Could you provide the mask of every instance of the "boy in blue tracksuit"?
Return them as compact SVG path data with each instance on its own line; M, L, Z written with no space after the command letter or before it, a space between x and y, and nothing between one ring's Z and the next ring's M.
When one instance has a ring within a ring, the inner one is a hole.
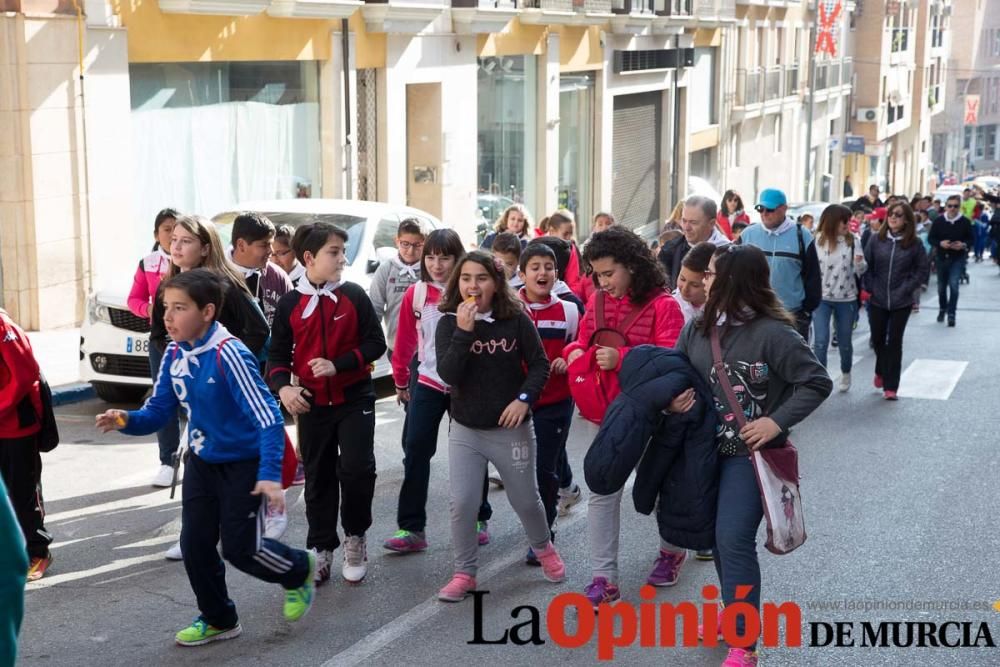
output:
M242 572L285 588L284 617L291 622L300 619L313 603L315 556L262 536L266 501L277 510L284 502L280 481L284 438L282 415L260 376L255 356L214 319L222 304L223 292L220 280L210 270L196 269L178 274L164 285L165 325L173 341L166 349L152 396L139 411L110 410L97 417L97 427L105 432L116 429L133 436L154 433L182 406L189 420L190 455L183 480L181 545L185 567L201 613L190 626L176 633L177 644L193 646L238 636L242 632L235 607L226 590L225 569L216 547L221 537L223 557Z

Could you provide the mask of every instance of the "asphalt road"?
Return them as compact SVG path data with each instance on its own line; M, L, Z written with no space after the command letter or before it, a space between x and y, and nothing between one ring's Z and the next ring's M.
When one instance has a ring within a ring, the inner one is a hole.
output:
M175 647L171 637L198 613L182 565L160 557L179 533L179 501L147 485L156 465L155 440L96 433L91 418L105 406L94 400L58 410L64 443L44 459L48 528L56 536L54 564L45 580L29 586L19 662L25 665L321 665L598 664L595 640L575 650L558 647L545 627L545 608L556 593L581 591L588 582L585 505L581 504L559 525L559 546L568 567L568 580L560 585L545 583L538 569L522 565L525 537L501 490L493 490L492 544L481 549L480 587L491 591L484 599L483 635L494 640L529 613L510 618L517 605L540 608L542 645L468 645L473 636L473 600L453 605L436 602L435 593L452 572L448 528L446 428L442 429L429 500L429 552L401 557L383 552L379 545L395 528L396 496L402 476L400 438L402 413L388 397L377 404L377 483L368 579L353 587L337 577L321 589L311 614L295 626L281 620L281 591L229 568L228 580L245 632L239 639L194 649ZM809 540L792 555L777 557L762 551L763 599L772 602L794 601L801 607L804 645L814 623L854 622L853 639L860 645L863 621L973 622L972 637L985 621L994 642L1000 642L1000 613L990 610L905 609L907 602L990 605L1000 597L997 468L1000 329L1000 277L994 265L970 265L972 284L964 288L957 329L935 323L935 299L926 296L923 311L911 319L904 347L904 367L915 369L910 386L940 398L907 398L888 404L870 385L874 362L861 327L856 333L854 386L848 394L836 393L793 434L800 453ZM779 647L762 649L762 661L776 665L1000 665L1000 648ZM635 602L656 553L655 520L636 514L626 498L623 514L621 578L625 597ZM622 664L713 665L725 656L722 648L643 648L637 644L614 653ZM656 602L702 601L701 586L716 582L713 564L689 560L676 587L657 591ZM569 451L574 470L582 482L582 459L595 429L578 420L571 433ZM289 492L292 519L286 542L303 545L306 526L299 488ZM818 608L836 603L901 605L905 608L869 610ZM576 614L568 613L568 628L575 627Z

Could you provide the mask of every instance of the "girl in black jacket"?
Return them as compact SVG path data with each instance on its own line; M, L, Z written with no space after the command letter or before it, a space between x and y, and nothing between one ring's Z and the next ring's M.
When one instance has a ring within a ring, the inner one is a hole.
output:
M876 355L875 388L884 389L885 400L896 400L901 371L903 334L911 312L915 293L927 271L927 256L923 245L916 235L915 216L908 203L897 202L888 209L887 222L865 247L864 252L868 269L863 278L863 285L871 295L869 316L872 342Z

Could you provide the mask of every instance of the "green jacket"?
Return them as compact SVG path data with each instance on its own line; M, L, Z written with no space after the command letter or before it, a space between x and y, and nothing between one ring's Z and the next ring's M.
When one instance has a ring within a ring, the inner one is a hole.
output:
M23 615L24 605L24 595L28 566L28 557L25 539L7 494L6 487L0 477L0 667L14 666L17 650L17 639Z

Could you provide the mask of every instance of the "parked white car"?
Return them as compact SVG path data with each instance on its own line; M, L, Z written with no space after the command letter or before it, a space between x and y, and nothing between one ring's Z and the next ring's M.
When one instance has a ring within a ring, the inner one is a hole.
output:
M312 222L330 222L344 229L349 237L346 252L349 263L343 279L359 284L367 290L372 276L379 263L395 254L394 241L400 220L414 217L429 231L446 226L435 217L419 209L376 202L323 199L284 199L277 200L245 202L213 218L224 244L229 244L232 222L240 211L254 211L264 214L277 226L287 224L295 227ZM132 276L122 276L122 289L100 291L90 297L80 339L80 371L82 380L92 384L98 396L105 401L131 403L141 400L152 384L148 364L149 322L132 314L127 308L126 299ZM384 356L376 363L374 377L388 376L392 369Z

